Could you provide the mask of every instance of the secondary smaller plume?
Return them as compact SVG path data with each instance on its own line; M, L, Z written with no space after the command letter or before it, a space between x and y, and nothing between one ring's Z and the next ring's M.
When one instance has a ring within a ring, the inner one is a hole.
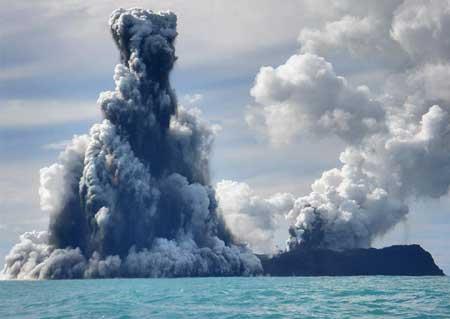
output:
M273 143L284 144L306 136L310 138L331 136L346 142L346 148L340 155L341 166L325 171L312 185L310 194L296 199L287 216L290 226L289 248L303 246L339 249L369 247L375 238L381 236L407 217L410 202L417 198L438 198L447 194L450 184L450 97L449 93L450 73L449 53L450 9L448 1L421 2L416 1L363 2L351 1L342 5L347 9L335 21L327 22L322 29L303 29L299 38L301 46L299 53L292 56L283 64L277 67L261 67L251 92L256 102L247 115L247 123L266 134ZM342 56L351 58L347 65L362 65L370 70L390 68L379 95L365 86L354 86L344 77L337 74L330 60Z

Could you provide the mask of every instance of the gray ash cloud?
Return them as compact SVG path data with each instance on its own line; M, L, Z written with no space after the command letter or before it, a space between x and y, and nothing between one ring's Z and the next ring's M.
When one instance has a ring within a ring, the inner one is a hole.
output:
M114 71L115 91L101 93L98 102L105 119L91 128L89 134L75 137L61 154L57 163L42 169L40 193L42 209L50 214L49 231L25 233L7 256L2 276L11 279L130 277L254 275L261 273L261 263L249 249L236 243L217 210L215 191L209 184L208 160L214 136L212 129L198 117L197 112L179 107L175 94L170 85L169 76L176 59L174 44L176 36L176 16L169 12L160 13L139 9L120 9L113 12L110 19L111 32L120 52L120 62Z

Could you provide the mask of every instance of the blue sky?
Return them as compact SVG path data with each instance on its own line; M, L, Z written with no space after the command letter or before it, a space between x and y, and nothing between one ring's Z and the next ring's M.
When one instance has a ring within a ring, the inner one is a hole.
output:
M4 257L22 232L34 229L46 229L48 218L39 208L39 169L54 162L63 143L75 134L84 134L100 117L96 104L98 93L113 88L113 69L118 60L118 53L110 37L107 22L110 12L117 7L140 6L156 10L171 9L179 15L177 51L179 59L172 75L172 82L182 104L200 107L206 120L221 125L222 129L216 139L211 165L213 183L226 179L246 182L259 194L266 196L278 192L290 192L299 197L310 192L310 184L325 170L338 166L338 157L344 146L341 140L333 137L321 139L298 139L285 146L270 145L268 139L249 127L245 121L246 107L254 102L249 92L261 66L282 64L298 50L297 37L303 28L319 28L326 22L335 18L326 1L285 1L282 6L276 1L247 1L239 4L225 1L95 1L44 1L16 1L12 4L0 3L3 8L0 15L0 105L2 112L0 121L0 260ZM418 243L431 252L440 266L450 274L450 216L450 202L447 195L439 199L413 201L409 218L376 242L376 246L409 243ZM330 58L338 74L346 76L352 84L369 84L376 93L384 81L385 69L366 60L356 63L338 55ZM287 232L281 231L276 236L281 244L287 237ZM194 94L202 95L194 104L189 101Z

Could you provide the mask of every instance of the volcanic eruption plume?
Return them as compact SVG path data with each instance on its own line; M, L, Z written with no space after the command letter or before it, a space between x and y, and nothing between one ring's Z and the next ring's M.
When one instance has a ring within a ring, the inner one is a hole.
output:
M307 135L311 138L330 137L341 140L346 146L340 157L341 166L325 171L312 185L311 194L295 199L287 216L290 226L289 248L301 246L337 249L337 250L370 246L375 238L384 234L407 216L410 202L416 198L438 198L447 194L450 183L450 43L447 36L450 25L450 5L448 1L425 2L421 1L382 1L376 2L340 1L335 3L337 17L319 29L303 29L299 35L300 51L278 67L264 67L260 69L251 92L255 100L247 116L248 124L267 133L272 142L282 144ZM349 65L354 69L363 69L370 76L373 69L382 71L384 82L377 92L365 85L355 86L353 82L337 74L336 67L329 60L342 58L350 59Z
M110 19L111 32L119 50L121 63L116 66L114 74L115 91L101 93L98 102L105 119L93 126L88 135L76 136L61 154L57 163L41 170L40 196L42 209L50 214L50 223L48 232L30 232L22 235L20 241L7 256L3 273L6 278L28 279L33 278L87 278L120 276L137 277L234 275L250 275L261 273L261 262L246 248L236 244L218 213L214 190L209 186L208 159L214 134L210 127L199 119L196 112L177 107L177 100L169 81L169 74L176 60L174 45L176 35L176 16L172 13L159 13L138 9L120 9L113 12Z

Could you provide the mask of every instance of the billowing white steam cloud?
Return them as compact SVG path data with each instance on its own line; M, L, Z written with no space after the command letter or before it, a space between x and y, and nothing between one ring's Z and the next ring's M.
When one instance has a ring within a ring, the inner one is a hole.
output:
M115 91L102 93L98 101L105 118L103 122L93 126L88 135L76 137L61 155L57 163L41 170L40 196L42 209L50 214L49 232L33 232L22 235L20 241L9 253L3 273L6 278L28 279L55 278L85 278L122 276L139 277L232 275L250 275L262 272L259 259L245 247L236 244L218 213L214 190L209 186L208 161L213 135L209 126L199 120L196 112L178 108L176 98L169 84L169 73L175 61L174 41L176 36L176 16L172 13L157 13L139 9L119 10L112 13L110 24L113 37L120 51L121 61L115 68Z
M367 87L363 86L356 88L351 87L344 78L336 75L331 64L323 58L313 54L308 53L291 56L286 63L276 68L268 67L263 67L257 76L255 85L250 92L258 104L263 106L263 116L270 135L275 142L288 141L292 138L305 132L312 132L319 135L333 133L347 140L360 140L365 136L382 129L384 121L384 112L379 103L370 98L370 92ZM248 116L248 121L257 120L251 117L259 115L254 112Z
M278 193L266 199L255 194L247 184L226 180L218 183L216 187L216 195L219 205L220 212L223 216L226 223L232 232L239 241L247 243L255 252L262 253L273 253L277 248L274 241L274 232L279 226L287 211L291 209L295 199L292 194L284 193Z
M256 102L247 115L248 123L260 130L264 128L272 142L285 143L306 135L321 136L334 135L346 142L347 147L340 157L342 166L325 172L313 184L311 193L296 200L287 216L291 225L289 246L322 247L340 249L369 246L374 238L383 234L404 218L408 212L408 201L416 197L439 197L447 193L450 183L450 37L450 1L378 1L374 2L344 1L345 13L335 21L327 23L321 30L302 30L299 39L302 48L282 66L261 68L251 92ZM345 78L337 75L328 59L343 55L352 56L356 64L365 59L382 68L390 66L391 74L381 95L376 95L366 86L353 87Z

